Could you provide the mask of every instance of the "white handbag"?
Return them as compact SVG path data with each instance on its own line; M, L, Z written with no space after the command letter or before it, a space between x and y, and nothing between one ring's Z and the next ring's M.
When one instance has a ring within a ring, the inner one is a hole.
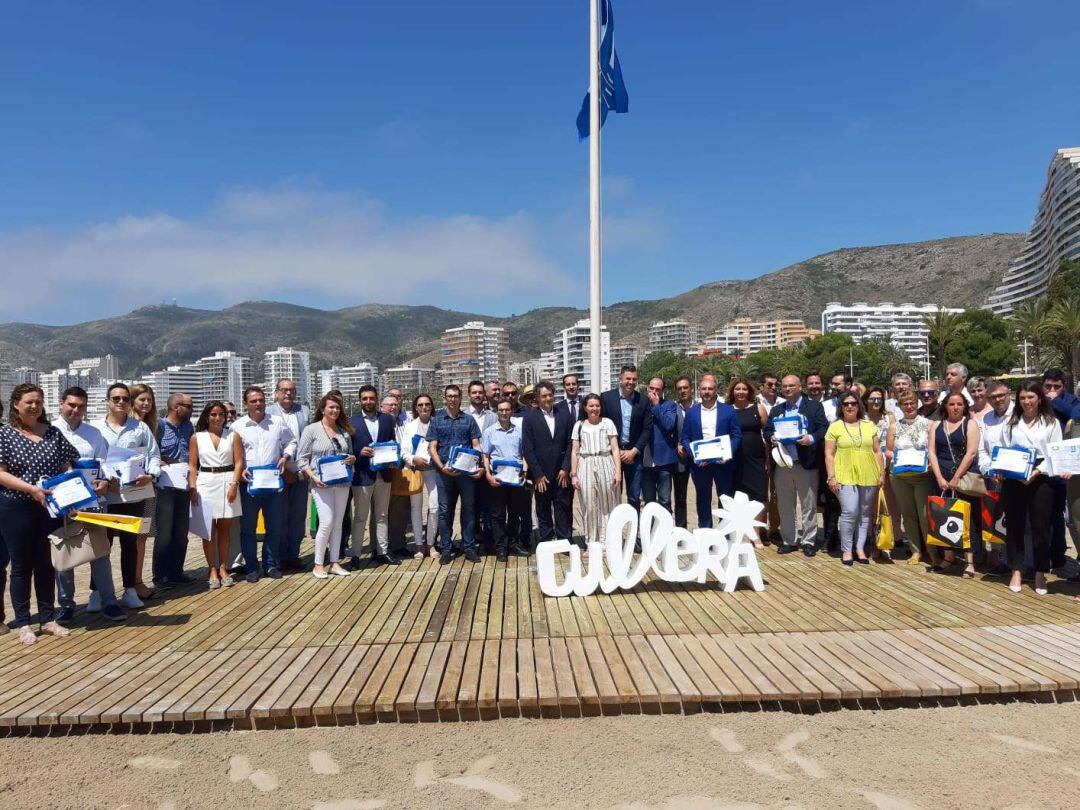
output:
M108 555L111 547L105 528L76 521L65 520L49 537L51 557L54 569L58 571L68 571L80 565L87 564L98 558Z

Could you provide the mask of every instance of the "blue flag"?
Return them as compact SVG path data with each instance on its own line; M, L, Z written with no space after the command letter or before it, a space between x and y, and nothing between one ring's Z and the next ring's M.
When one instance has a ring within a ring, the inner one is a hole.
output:
M614 24L610 0L599 0L599 27L600 109L601 128L606 120L609 110L618 113L628 113L628 97L615 47ZM587 91L576 121L579 139L587 139L590 131L590 95Z

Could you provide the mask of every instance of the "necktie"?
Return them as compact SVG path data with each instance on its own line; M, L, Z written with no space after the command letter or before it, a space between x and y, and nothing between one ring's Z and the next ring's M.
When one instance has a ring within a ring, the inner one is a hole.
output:
M577 418L576 413L576 400L570 400L570 412L572 420L576 422Z

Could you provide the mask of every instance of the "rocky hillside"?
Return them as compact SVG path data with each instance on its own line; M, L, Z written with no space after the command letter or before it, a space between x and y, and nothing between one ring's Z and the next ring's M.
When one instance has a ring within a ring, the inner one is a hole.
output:
M247 302L218 312L166 306L146 307L125 315L64 327L14 323L0 325L0 360L50 371L76 358L112 353L118 356L124 373L134 375L205 356L219 350L233 350L258 359L266 351L286 345L311 352L317 367L367 360L384 367L420 357L433 364L438 356L438 338L444 329L477 319L508 327L512 352L519 357L533 357L550 348L553 333L588 315L582 308L543 308L505 319L425 307L368 304L331 312L274 302ZM799 317L815 327L825 302L941 303L956 306L981 306L1023 244L1024 234L991 234L894 245L838 249L751 280L719 280L663 300L622 302L605 308L604 319L615 340L645 345L648 325L679 315L711 329L741 315L759 318Z

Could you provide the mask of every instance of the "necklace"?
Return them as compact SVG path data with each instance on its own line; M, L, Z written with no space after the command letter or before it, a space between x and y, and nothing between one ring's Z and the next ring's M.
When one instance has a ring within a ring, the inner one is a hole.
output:
M861 430L861 426L856 423L859 428L857 432L857 437L853 436L848 426L848 422L845 420L841 420L844 430L852 444L854 448L859 449L862 447L863 439L863 435Z

